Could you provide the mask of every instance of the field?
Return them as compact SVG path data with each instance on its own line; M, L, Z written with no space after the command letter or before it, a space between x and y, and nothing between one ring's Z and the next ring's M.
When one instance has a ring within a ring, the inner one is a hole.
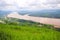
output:
M41 24L39 26L39 23L30 22L32 23L26 22L21 22L18 24L14 23L6 24L1 24L0 22L0 40L60 40L60 31L58 31L51 26L53 25L47 25L49 24L44 25L46 24Z

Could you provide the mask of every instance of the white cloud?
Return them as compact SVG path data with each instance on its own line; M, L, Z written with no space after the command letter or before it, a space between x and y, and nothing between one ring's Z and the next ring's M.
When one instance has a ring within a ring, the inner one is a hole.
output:
M3 7L0 7L1 10L18 10L17 7L13 6L7 6Z
M56 8L60 8L60 0L0 0L0 9L7 10L18 10L19 8L32 10L43 9L45 9Z
M57 4L57 8L60 8L60 4Z

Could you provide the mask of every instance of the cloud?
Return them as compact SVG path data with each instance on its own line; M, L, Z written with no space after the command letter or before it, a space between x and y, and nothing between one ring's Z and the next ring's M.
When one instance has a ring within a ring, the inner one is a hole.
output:
M10 2L10 4L8 0L0 0L0 10L17 10L19 9L15 6L14 2Z
M60 4L60 0L47 0L47 4Z
M59 3L60 5L60 0L42 0L44 1L40 0L38 0L30 4L30 6L36 6L36 8L40 9L44 8L42 9L46 9L49 8L47 9L55 8L59 8L60 9Z
M45 9L58 8L60 9L60 0L0 0L0 10L14 10L25 9L32 10Z

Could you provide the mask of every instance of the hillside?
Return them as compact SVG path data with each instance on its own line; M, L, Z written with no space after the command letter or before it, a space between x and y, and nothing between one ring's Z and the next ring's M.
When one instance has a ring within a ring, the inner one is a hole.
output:
M29 16L41 17L53 18L60 18L60 9L44 9L40 10L30 11L22 10L24 11L19 11L18 10L19 14L26 15L24 14L29 14ZM56 16L57 15L59 16Z
M60 40L60 33L58 29L58 31L55 29L54 28L52 25L45 24L37 23L32 21L22 20L17 20L20 22L18 23L15 19L11 21L6 21L5 19L6 24L1 24L0 22L0 40Z

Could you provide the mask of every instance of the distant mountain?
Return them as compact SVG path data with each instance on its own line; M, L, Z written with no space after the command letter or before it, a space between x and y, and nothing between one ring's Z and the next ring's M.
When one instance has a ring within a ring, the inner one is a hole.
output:
M0 10L0 17L4 17L10 13L12 11L4 11Z
M51 10L46 10L36 11L31 13L30 16L42 17L46 17L53 18L60 18L60 10L56 9L58 10L54 10L50 9Z
M19 14L26 15L24 14L29 14L29 16L41 17L45 17L54 18L60 18L60 9L43 9L45 10L41 10L31 11L24 11L26 10L22 11L19 11Z
M40 17L44 17L55 18L60 18L60 9L46 9L42 10L37 10L33 11L32 9L32 11L26 10L22 10L16 11L14 11L19 13L17 14L24 15L28 14L30 16ZM12 12L15 12L13 11L4 11L0 10L0 17L3 17L7 15Z

